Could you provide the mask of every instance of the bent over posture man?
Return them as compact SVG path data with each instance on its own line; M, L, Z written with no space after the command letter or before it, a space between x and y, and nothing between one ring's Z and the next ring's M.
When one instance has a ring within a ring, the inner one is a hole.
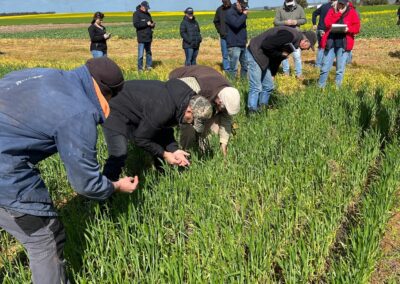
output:
M286 59L290 54L298 49L304 50L311 48L314 50L314 46L317 40L316 34L313 31L301 32L290 27L281 26L270 29L251 40L247 50L247 56L249 64L249 85L248 108L249 113L253 113L258 111L260 107L267 107L270 95L274 89L274 84L273 77L277 72L282 61Z
M220 139L220 144L222 152L226 157L228 144L232 130L232 116L237 114L240 110L240 94L238 90L232 87L229 81L220 73L211 67L198 65L178 68L172 71L169 76L169 79L178 78L193 88L196 93L208 99L213 106L215 110L212 118L207 121L203 133L203 139L211 131L218 134ZM181 126L181 146L185 149L194 146L195 141L199 139L198 133L202 133L187 123Z
M117 180L127 159L127 148L129 139L134 141L135 145L149 152L156 160L156 167L158 159L164 159L169 165L188 166L189 162L187 158L188 153L178 149L178 145L175 140L173 127L182 123L193 123L199 127L203 120L210 118L212 113L212 107L206 99L197 96L193 90L183 82L175 79L164 82L154 80L142 81L127 81L120 95L110 101L111 114L103 126L109 155L104 168L104 174L112 180Z
M62 224L59 220L48 191L36 166L41 161L57 152L65 165L69 181L74 189L80 194L96 200L104 200L116 191L131 192L136 189L138 182L137 178L124 178L116 182L111 182L99 172L96 149L97 133L96 125L103 122L109 113L107 100L118 93L124 82L123 76L118 66L106 57L89 60L86 65L70 71L40 68L24 70L10 73L0 80L0 227L8 232L23 244L28 253L33 282L43 284L67 283L63 253L65 241L65 232Z

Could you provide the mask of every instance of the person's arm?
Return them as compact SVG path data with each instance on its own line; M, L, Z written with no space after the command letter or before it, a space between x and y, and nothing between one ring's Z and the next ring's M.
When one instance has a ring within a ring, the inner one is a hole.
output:
M82 195L95 200L104 200L110 196L115 190L114 185L106 177L101 175L100 171L100 167L97 160L96 141L97 143L97 124L93 114L87 113L81 113L66 122L59 125L56 130L54 136L55 141L58 151L66 169L68 179L75 191Z
M306 24L307 21L305 13L303 8L299 6L298 9L300 8L300 18L295 20L297 21L297 26L303 25Z
M91 42L96 43L104 41L105 38L104 35L98 34L96 34L95 28L93 25L89 27L88 30L90 36Z
M148 25L147 21L143 21L138 14L138 12L136 12L133 17L133 24L135 28L139 30L144 29L148 27Z
M221 28L220 13L220 9L217 9L213 22L216 29L219 35L221 35Z
M274 21L274 25L277 26L284 26L286 25L286 21L282 19L282 16L281 11L282 10L278 9L277 8L275 17Z
M174 130L171 126L171 128L162 129L158 134L157 140L158 139L162 140L164 145L165 145L165 150L172 153L178 150L179 148L179 146L175 138L174 134Z
M221 113L220 116L219 135L221 150L225 157L227 154L227 149L230 137L232 133L232 116L226 113Z
M359 33L360 31L361 26L360 24L360 20L358 16L358 15L354 9L351 13L352 21L349 23L347 33L352 34L350 35L355 35Z
M321 14L321 10L322 4L320 7L313 11L312 16L312 22L313 26L316 26L317 24L317 16L318 18Z
M283 59L287 57L283 52L283 50L286 44L290 43L294 40L294 36L289 31L281 30L283 31L279 31L276 35L272 36L265 40L263 42L261 46L265 55L267 55L270 59L272 58Z
M180 34L184 42L188 43L189 45L191 42L190 38L187 32L187 27L185 22L184 19L181 23L180 28Z
M228 11L226 15L225 23L229 26L234 29L239 29L245 24L247 19L247 15L245 14L238 15L236 12Z

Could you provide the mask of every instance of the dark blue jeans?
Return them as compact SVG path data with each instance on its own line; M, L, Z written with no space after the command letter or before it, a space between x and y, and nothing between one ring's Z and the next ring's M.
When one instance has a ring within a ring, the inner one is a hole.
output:
M199 48L186 48L184 49L185 53L185 58L186 56L185 62L185 66L195 65L198 63L196 62L199 51Z
M152 59L151 42L147 43L139 43L138 46L138 71L143 70L143 63L144 53L146 50L146 69L151 69L152 65Z
M240 75L241 78L246 78L247 76L247 65L246 52L246 48L244 47L230 47L228 49L230 65L228 75L232 78L236 78L239 64L239 61L241 66Z
M229 71L230 64L229 59L229 54L226 39L221 38L220 41L221 50L222 58L222 66L224 71Z

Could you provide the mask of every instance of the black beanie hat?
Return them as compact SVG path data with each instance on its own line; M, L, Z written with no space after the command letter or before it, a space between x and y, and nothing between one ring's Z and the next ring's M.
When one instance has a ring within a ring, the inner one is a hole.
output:
M112 97L116 96L123 86L124 82L124 78L121 70L117 64L112 60L107 57L101 57L89 59L86 63L87 68L88 68L91 75L94 79L98 85L101 91L104 96L111 95Z

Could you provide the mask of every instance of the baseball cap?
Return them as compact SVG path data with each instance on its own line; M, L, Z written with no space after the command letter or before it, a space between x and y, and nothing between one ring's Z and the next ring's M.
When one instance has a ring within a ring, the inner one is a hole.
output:
M238 0L239 3L242 7L247 8L249 7L248 2L248 0Z
M146 8L146 9L150 9L149 3L146 1L142 1L140 5Z
M184 13L189 15L193 15L194 13L194 12L193 8L189 7L185 9Z
M94 80L95 80L104 96L110 95L113 97L117 95L120 90L121 92L124 82L124 78L121 70L119 66L112 60L107 57L91 58L85 64Z
M227 111L229 115L236 115L240 110L240 95L239 91L235 88L231 87L224 87L218 94L219 99L221 100Z
M192 109L193 116L194 116L193 126L197 133L203 133L205 122L212 117L213 109L211 104L205 97L198 95L196 95L191 98L189 105Z
M307 39L310 43L310 47L314 52L315 48L314 47L317 41L317 37L315 32L313 31L306 31L304 32L303 33L303 34Z

